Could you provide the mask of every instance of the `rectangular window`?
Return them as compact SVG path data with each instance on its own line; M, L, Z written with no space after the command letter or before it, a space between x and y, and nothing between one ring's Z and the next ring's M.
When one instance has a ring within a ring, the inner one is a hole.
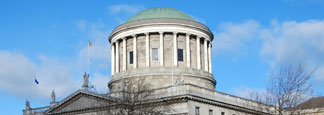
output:
M201 108L197 107L195 109L195 115L200 115L200 111L198 110Z
M225 115L225 112L221 112L221 115Z
M209 115L213 115L213 110L210 109L209 111Z
M178 61L183 61L183 49L178 49Z
M130 51L129 53L130 59L129 57L130 61L129 59L130 64L133 64L133 51Z
M152 48L152 61L158 61L158 48Z

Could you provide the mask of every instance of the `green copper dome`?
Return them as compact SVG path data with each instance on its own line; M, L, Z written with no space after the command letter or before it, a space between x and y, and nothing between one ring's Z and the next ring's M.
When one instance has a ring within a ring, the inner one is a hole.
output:
M185 20L194 21L196 20L189 15L181 11L171 8L149 8L151 9L147 9L140 12L131 17L127 22L142 20L149 19L180 19Z

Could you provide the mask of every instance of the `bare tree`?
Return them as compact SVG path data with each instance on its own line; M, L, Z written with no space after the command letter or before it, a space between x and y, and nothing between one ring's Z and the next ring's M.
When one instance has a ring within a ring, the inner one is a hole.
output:
M291 115L296 114L297 109L303 109L301 108L296 108L297 105L307 100L312 94L312 85L311 80L316 69L311 70L313 71L308 72L302 64L297 65L299 66L288 65L290 66L282 67L280 68L279 72L272 71L266 84L267 84L267 88L265 92L250 92L249 98L252 100L266 104L271 105L276 107L275 112L280 115L289 114Z
M315 69L310 72L306 71L304 66L300 64L298 66L294 66L290 65L286 67L281 67L279 72L277 73L273 71L271 74L267 83L267 87L266 94L261 94L264 97L260 97L260 94L252 94L254 95L254 97L250 97L254 100L268 104L274 106L276 106L276 113L280 115L287 114L295 114L296 110L296 106L307 99L307 97L311 95L312 91L311 82L312 74L314 73Z
M170 108L167 103L163 102L156 102L156 97L154 93L154 90L151 89L151 85L144 79L137 79L139 80L131 79L125 79L121 80L121 87L119 91L114 92L109 95L109 97L113 102L114 106L108 110L104 111L101 111L100 114L108 114L129 115L160 115L164 114L169 113L171 109Z

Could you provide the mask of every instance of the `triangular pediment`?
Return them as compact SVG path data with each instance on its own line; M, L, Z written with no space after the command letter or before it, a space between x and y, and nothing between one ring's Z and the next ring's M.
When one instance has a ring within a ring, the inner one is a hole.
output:
M84 109L97 107L109 105L109 99L108 99L104 96L92 93L81 91L77 91L66 98L54 106L49 109L46 113L60 113L64 112L80 110Z

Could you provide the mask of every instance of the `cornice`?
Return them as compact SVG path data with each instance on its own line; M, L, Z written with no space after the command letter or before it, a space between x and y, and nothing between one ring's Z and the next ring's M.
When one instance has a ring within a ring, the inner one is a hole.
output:
M208 27L203 24L202 24L198 22L189 21L185 20L173 19L149 19L147 20L142 20L126 23L123 24L116 27L112 32L108 38L108 39L111 43L111 39L117 34L123 31L127 31L127 30L139 28L144 27L161 26L161 25L172 26L176 26L188 28L195 29L201 31L205 33L209 36L210 40L212 41L214 36L213 35L213 34ZM163 31L162 29L161 31Z

